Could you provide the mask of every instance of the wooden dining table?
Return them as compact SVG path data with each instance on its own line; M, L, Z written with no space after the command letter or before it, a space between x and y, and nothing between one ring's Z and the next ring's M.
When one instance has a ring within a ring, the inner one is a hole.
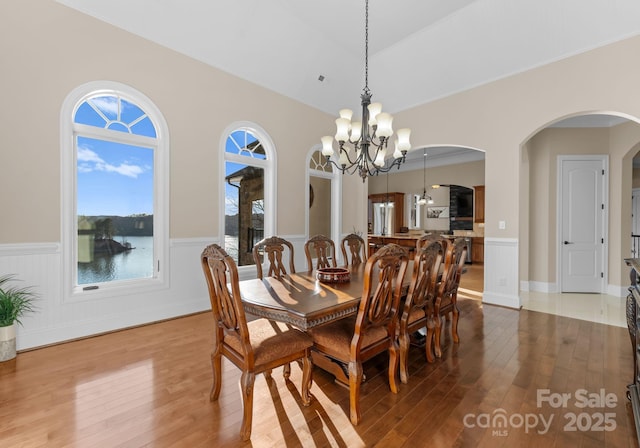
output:
M260 317L293 325L303 331L353 315L357 313L363 290L365 262L354 266L346 266L350 273L350 281L341 283L324 283L316 278L316 271L287 274L279 278L271 277L244 280L239 282L241 296L245 312ZM313 364L333 374L338 384L348 385L348 370L346 365L323 355L313 350ZM412 262L409 263L403 282L406 294L411 278Z
M348 267L350 274L350 281L341 283L323 283L316 278L316 271L287 274L279 278L273 277L244 280L240 282L240 291L245 311L253 315L290 324L304 331L351 315L357 312L363 288L364 274L364 262L356 266Z

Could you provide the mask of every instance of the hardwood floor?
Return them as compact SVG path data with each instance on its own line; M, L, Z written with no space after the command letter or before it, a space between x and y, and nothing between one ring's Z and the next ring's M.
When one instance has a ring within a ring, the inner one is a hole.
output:
M224 360L223 389L218 403L207 400L211 386L210 347L212 332L209 312L23 353L14 361L0 364L0 447L233 447L237 446L278 447L316 446L359 447L541 446L636 447L636 436L625 387L632 377L632 352L627 329L525 310L519 311L482 304L479 300L461 297L460 345L453 345L449 336L444 339L443 359L427 365L422 352L414 346L411 351L409 383L396 395L389 392L384 370L384 354L364 366L367 380L362 389L363 422L354 428L349 422L349 391L334 383L329 375L316 368L312 390L314 397L311 407L302 407L300 393L301 370L293 364L291 382L284 382L281 368L273 372L273 381L256 377L252 440L243 445L238 434L242 415L238 369ZM592 393L612 394L617 402L611 407L577 408L576 393L580 388ZM553 408L547 401L537 406L537 391L571 394L567 408ZM589 431L586 424L603 412L612 413L612 431ZM583 430L565 431L569 413L585 413L578 422ZM506 428L490 422L499 413L507 418ZM539 419L532 428L516 427L525 419L534 424L534 416ZM539 417L552 421L547 432Z
M481 300L482 298L482 293L484 289L484 265L481 263L465 264L465 270L461 278L459 289L460 292L467 297L474 298Z

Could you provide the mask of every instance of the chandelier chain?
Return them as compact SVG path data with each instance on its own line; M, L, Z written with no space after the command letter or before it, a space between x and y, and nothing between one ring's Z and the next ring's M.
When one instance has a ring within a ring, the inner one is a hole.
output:
M369 93L368 82L368 25L369 11L368 4L368 0L366 0L365 5L365 86L364 91L367 95Z
M423 149L423 197L426 197L426 151L427 150Z
M391 135L394 133L392 126L393 115L382 111L382 104L370 102L372 97L368 84L369 14L369 1L365 0L365 45L364 72L365 82L360 104L362 108L361 121L351 121L353 113L351 109L342 109L339 113L340 117L336 121L336 129L335 140L338 144L338 150L334 152L332 135L322 137L322 153L326 158L327 162L332 164L344 173L353 174L357 172L364 182L368 176L386 173L405 162L406 153L411 149L410 138L410 128L398 129L395 147L391 148L392 153L386 154ZM338 158L337 162L331 159Z

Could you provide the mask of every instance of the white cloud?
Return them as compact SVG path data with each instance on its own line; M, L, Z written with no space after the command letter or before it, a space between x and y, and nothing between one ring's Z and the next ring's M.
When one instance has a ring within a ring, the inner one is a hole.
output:
M97 171L111 172L132 178L136 178L145 171L143 168L137 165L126 163L122 163L117 166L106 162L95 152L85 147L78 147L78 172L85 173Z
M82 164L78 164L78 172L82 173L86 173L94 171L93 170L93 166L90 165L85 163L80 163Z
M108 96L106 97L102 97L94 98L90 100L97 108L104 112L112 114L116 114L118 111L118 102L116 97Z
M86 162L101 163L105 162L93 151L87 148L82 147L78 147L78 152L77 156L78 162Z
M109 172L113 172L129 177L133 178L137 178L140 173L144 172L142 168L136 165L132 165L125 163L123 163L118 166L113 165L104 163L106 164L102 164L96 165L96 168L105 171Z

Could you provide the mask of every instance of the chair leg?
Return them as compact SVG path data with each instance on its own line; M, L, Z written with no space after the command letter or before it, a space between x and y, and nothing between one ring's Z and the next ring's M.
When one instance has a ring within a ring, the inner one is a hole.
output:
M399 362L400 378L403 384L408 384L408 354L410 347L410 336L407 329L405 329L400 331L399 338L400 358Z
M254 372L243 372L240 381L240 386L243 404L243 417L240 434L243 441L249 440L251 435L252 423L253 395L255 376Z
M397 381L398 359L398 346L395 338L391 338L389 349L389 356L388 377L389 385L392 393L397 394L399 389Z
M427 331L426 338L425 351L427 362L432 363L435 361L434 356L434 343L433 345L435 334L435 328L436 324L433 316L429 316L427 320Z
M442 315L441 317L438 311L435 316L435 321L434 344L434 352L436 357L441 358L442 356L441 343L440 341L442 329Z
M288 363L283 366L283 377L286 379L290 379L291 369L290 363Z
M213 382L212 387L210 393L210 401L216 401L219 396L221 388L222 375L221 368L221 354L219 350L212 352L211 357L212 368L213 378Z
M452 338L454 343L459 343L458 327L459 313L459 309L457 303L457 298L455 293L452 298L453 305L452 314Z
M356 425L360 422L361 418L359 403L360 390L363 376L363 372L362 363L353 361L349 363L349 379L350 401L350 419L352 424Z
M313 367L310 349L305 356L302 361L303 367L302 369L303 373L302 378L302 390L301 395L302 401L304 406L309 406L311 402L311 395L310 390L312 383L312 373Z

